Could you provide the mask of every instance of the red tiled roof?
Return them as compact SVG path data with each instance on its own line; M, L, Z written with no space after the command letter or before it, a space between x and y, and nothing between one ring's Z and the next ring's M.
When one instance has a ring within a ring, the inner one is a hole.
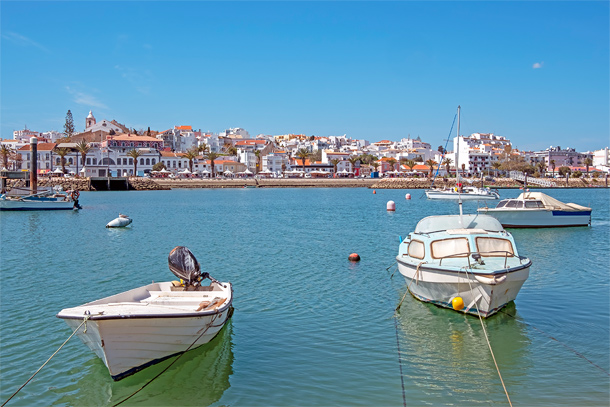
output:
M175 126L174 128L177 130L181 130L192 131L192 126Z

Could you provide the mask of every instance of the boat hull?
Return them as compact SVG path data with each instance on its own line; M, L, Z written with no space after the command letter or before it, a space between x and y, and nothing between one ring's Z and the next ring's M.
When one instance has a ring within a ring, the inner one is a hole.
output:
M417 272L417 265L407 263L397 257L398 270L405 279L411 294L419 300L447 308L453 309L452 300L457 297L462 297L464 304L464 309L457 311L474 315L480 315L485 318L494 314L510 302L514 300L529 275L530 263L502 272L480 274L451 271L422 267Z
M216 314L196 317L170 318L141 318L94 320L87 321L87 330L80 329L77 335L105 364L114 380L120 380L141 370L185 351L190 347L190 350L205 344L212 340L221 330L229 317L230 312L228 308ZM82 323L82 319L65 319L67 323L73 331Z
M462 199L462 201L469 200L496 200L499 196L493 193L489 194L465 193L458 194L457 192L447 191L434 191L428 190L425 192L428 199L454 200Z
M125 227L132 223L132 219L130 218L123 218L119 217L109 222L106 226L108 228L118 228Z
M0 200L0 211L28 211L51 210L74 210L74 202L70 200L68 201L51 198L48 199L37 199L33 200L29 199L4 199Z
M504 227L521 228L569 227L574 226L588 226L591 222L591 210L575 211L567 211L543 209L510 209L480 208L479 213L486 214L495 217Z

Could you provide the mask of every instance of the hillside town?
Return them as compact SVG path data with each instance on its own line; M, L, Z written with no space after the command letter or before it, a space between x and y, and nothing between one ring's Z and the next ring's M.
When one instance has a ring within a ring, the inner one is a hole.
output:
M97 120L92 111L84 118L82 131L77 131L69 110L63 132L30 130L26 127L13 133L13 139L1 139L0 155L3 169L11 171L28 171L30 167L30 137L38 138L38 173L43 174L84 177L121 177L142 176L179 178L254 177L260 178L399 177L452 177L458 172L464 176L498 175L516 170L537 177L579 177L585 175L595 177L610 172L608 147L593 151L580 152L568 147L552 146L542 151L523 151L514 147L508 138L490 133L476 133L454 137L451 143L436 146L421 139L408 136L397 141L384 140L374 141L352 139L346 135L338 136L310 136L303 134L263 135L252 136L243 128L230 128L216 133L193 128L189 125L177 125L165 130L136 130L114 120Z

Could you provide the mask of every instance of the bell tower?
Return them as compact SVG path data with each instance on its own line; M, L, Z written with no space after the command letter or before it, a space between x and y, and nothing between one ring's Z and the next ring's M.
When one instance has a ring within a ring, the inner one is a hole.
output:
M91 109L86 119L86 128L85 130L94 125L95 123L96 125L96 120L92 113Z

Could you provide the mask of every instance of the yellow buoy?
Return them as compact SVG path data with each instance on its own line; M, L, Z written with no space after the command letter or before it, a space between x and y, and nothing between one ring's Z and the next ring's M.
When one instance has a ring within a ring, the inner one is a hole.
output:
M452 301L452 306L454 310L458 311L463 309L464 307L464 303L462 298L460 297L455 297Z

